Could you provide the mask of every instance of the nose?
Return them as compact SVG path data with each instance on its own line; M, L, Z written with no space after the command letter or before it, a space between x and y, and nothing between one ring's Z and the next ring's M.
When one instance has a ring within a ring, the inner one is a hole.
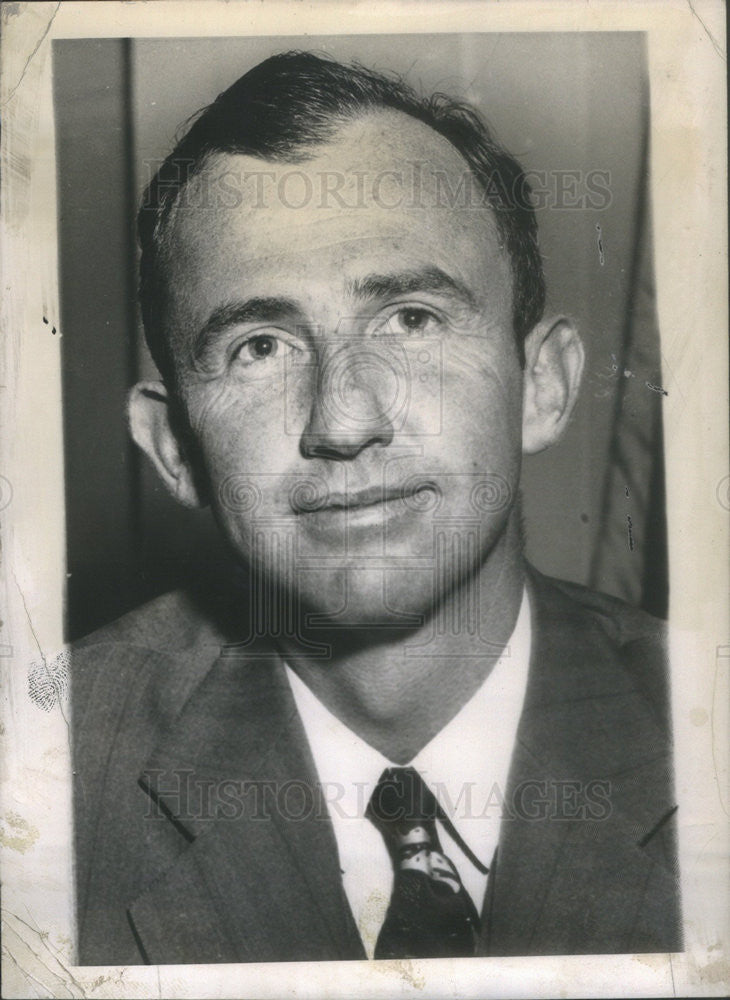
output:
M405 388L405 371L387 351L361 343L342 346L322 358L317 373L317 384L307 424L302 434L300 448L304 457L325 457L339 459L351 459L371 445L388 446L394 437L393 418Z

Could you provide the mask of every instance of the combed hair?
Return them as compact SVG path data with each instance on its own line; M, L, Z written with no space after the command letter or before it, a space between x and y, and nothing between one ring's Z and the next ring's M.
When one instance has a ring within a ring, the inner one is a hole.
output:
M172 348L164 328L166 223L183 187L216 154L243 154L273 162L301 162L313 157L317 147L327 142L342 124L375 109L393 109L419 120L449 141L465 160L494 211L500 237L509 254L513 283L513 326L520 356L524 362L523 339L543 315L545 295L543 268L537 240L537 225L529 187L520 164L498 143L475 110L440 93L424 99L398 77L391 78L356 65L345 66L329 58L304 52L290 52L270 57L245 74L199 114L161 166L145 192L137 220L141 251L139 296L146 340L163 379L175 385L176 374Z

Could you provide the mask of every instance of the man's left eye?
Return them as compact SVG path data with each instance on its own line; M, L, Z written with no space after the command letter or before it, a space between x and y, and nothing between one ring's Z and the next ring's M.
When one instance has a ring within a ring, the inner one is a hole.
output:
M424 334L431 327L438 322L437 317L429 310L417 307L405 307L392 314L381 327L379 332L392 336L401 336L411 334Z

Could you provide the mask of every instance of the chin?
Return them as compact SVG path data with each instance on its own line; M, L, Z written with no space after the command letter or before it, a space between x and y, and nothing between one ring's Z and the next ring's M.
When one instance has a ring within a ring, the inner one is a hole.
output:
M401 571L351 567L323 573L319 580L316 573L298 593L306 623L313 628L346 628L415 630L423 626L433 609L433 580L431 572Z

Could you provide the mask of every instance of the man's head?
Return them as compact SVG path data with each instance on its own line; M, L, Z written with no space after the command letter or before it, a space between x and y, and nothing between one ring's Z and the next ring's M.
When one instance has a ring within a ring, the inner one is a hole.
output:
M165 321L166 258L169 253L169 219L188 181L199 173L215 154L244 154L269 163L297 163L306 161L344 125L376 110L392 109L420 121L448 140L460 154L467 169L456 190L444 186L439 196L456 203L483 201L494 209L498 230L510 262L513 287L513 325L519 352L528 333L542 317L545 299L545 283L537 239L537 223L530 199L530 188L519 163L496 141L474 110L439 93L423 99L403 81L308 53L291 52L267 59L239 79L202 112L164 162L147 189L137 221L141 247L140 299L145 331L152 355L166 381L175 378L174 353ZM412 159L414 180L417 184L417 160Z
M143 384L133 391L130 414L133 432L173 494L185 504L209 502L233 550L277 588L296 594L305 607L347 623L415 622L492 560L497 580L501 566L517 559L516 503L522 451L540 451L559 436L572 410L582 367L582 350L567 320L542 321L544 291L534 223L518 164L495 144L473 115L441 98L423 103L401 84L302 54L270 59L240 80L198 119L151 185L141 215L143 313L150 345L167 384ZM476 177L481 197L464 182Z

